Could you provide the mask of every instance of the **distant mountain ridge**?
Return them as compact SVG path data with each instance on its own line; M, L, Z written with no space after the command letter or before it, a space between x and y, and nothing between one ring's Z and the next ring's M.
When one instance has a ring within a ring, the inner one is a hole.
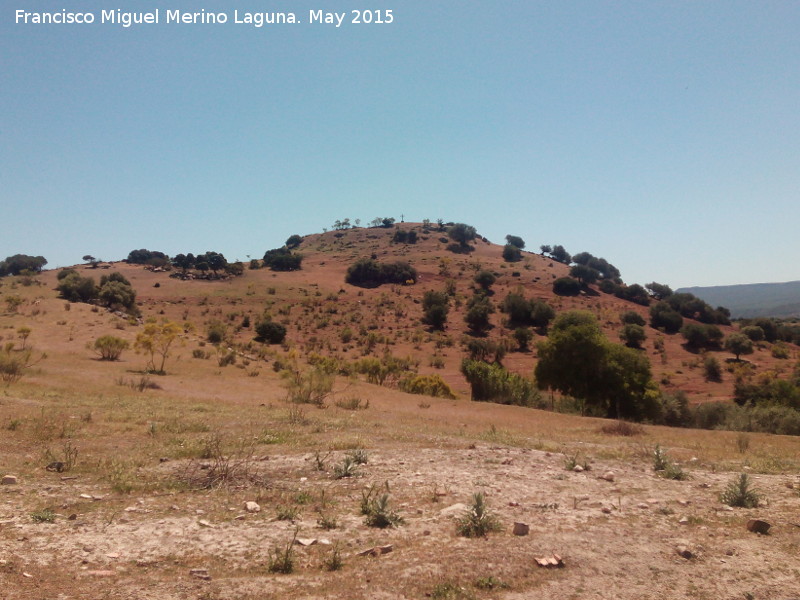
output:
M782 283L768 283L722 286L696 287L681 288L676 291L691 293L707 302L713 306L723 306L729 308L734 318L776 317L781 318L800 317L800 280Z

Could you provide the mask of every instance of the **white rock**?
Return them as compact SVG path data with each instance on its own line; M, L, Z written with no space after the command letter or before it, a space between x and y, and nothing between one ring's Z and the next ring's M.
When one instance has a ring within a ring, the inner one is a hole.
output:
M248 501L244 503L244 509L249 513L257 513L261 511L261 508L259 504L253 501Z
M450 516L459 515L467 510L468 508L465 504L461 503L457 503L441 510L439 514L442 516Z
M1 485L13 485L18 483L18 479L16 476L12 475L5 475L0 482Z
M580 465L576 465L572 470L577 473L580 473L584 471L584 468Z
M601 477L602 479L607 481L612 483L615 479L615 475L613 471L606 471Z

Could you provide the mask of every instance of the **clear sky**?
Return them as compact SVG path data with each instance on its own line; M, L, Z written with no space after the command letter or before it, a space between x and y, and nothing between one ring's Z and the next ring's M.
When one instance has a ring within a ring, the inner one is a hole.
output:
M374 2L283 0L74 0L52 1L3 0L0 17L0 258L17 253L44 255L52 267L77 263L84 254L117 261L138 247L167 253L221 251L229 260L259 257L294 233L314 233L342 218L367 222L378 216L467 222L498 244L509 233L524 237L529 248L558 243L574 254L586 250L615 263L628 283L658 281L674 287L798 280L800 269L800 3L792 1L579 2L563 1L378 0ZM95 24L16 24L16 11L61 10L94 13ZM257 26L233 23L235 11L294 11L301 23ZM102 8L138 12L159 9L161 23L125 27L100 21ZM167 24L166 10L225 11L227 24ZM360 7L392 12L392 24L353 24L351 11ZM308 23L312 8L347 13L341 26Z

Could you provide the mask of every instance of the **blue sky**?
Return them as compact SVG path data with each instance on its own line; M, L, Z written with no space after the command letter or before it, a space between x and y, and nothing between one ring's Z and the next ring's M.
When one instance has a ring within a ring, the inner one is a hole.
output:
M259 257L294 233L317 233L337 220L405 215L406 220L443 219L470 223L491 240L500 243L508 232L523 237L531 249L558 242L574 253L587 250L616 264L627 283L659 281L675 287L800 280L800 35L800 2L592 2L342 1L160 0L65 0L61 3L12 0L0 10L0 255L43 254L53 266L77 263L87 253L108 260L124 258L131 249L146 248L169 253L220 251L229 259ZM14 12L62 9L99 14L102 8L162 12L159 25L16 25ZM256 27L231 23L234 11L294 11L302 23ZM229 24L164 24L166 9L226 11ZM352 25L350 10L368 7L393 11L393 24ZM348 13L342 27L307 24L309 8Z

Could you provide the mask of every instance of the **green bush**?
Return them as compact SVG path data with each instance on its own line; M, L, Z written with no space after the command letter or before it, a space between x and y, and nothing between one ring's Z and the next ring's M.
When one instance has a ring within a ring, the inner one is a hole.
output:
M495 363L491 364L478 360L464 359L461 366L461 372L466 378L471 387L471 398L475 401L486 401L532 407L541 406L541 396L533 381L506 370L501 366Z
M301 268L303 257L300 253L292 252L286 247L276 249L268 250L264 255L263 260L264 266L273 271L277 271L282 272L300 270Z
M98 291L95 281L92 277L83 277L73 270L69 270L66 276L61 278L56 288L63 298L71 302L90 302L97 297Z
M579 281L570 277L563 277L554 280L552 289L554 294L562 296L576 296L580 294L582 287Z
M430 326L434 329L443 329L446 323L449 310L449 297L445 292L431 291L425 291L422 303L423 313L422 322Z
M465 321L470 329L477 334L481 334L487 331L491 327L490 316L494 311L494 306L489 298L480 294L476 294L470 299L465 317Z
M746 473L742 473L727 485L725 490L721 493L720 498L722 503L733 507L754 508L758 506L760 498L759 494L751 485L749 477Z
M621 323L625 324L629 324L638 325L643 327L646 323L645 319L639 313L635 311L630 310L624 312L620 314L620 319Z
M722 331L715 325L707 324L689 323L682 327L680 331L686 341L689 348L697 350L715 348L719 348L723 335Z
M517 246L510 244L506 244L503 248L502 255L503 259L507 262L516 262L520 261L522 257L521 250Z
M619 338L630 348L640 348L642 343L644 342L647 336L644 328L640 325L630 323L625 325L624 325L620 332Z
M255 329L258 339L271 344L279 344L283 342L286 336L286 328L282 325L267 319L256 324Z
M662 301L654 305L650 309L650 324L653 328L662 329L667 333L675 333L679 331L683 324L683 317L668 304Z
M418 276L416 269L406 262L380 263L372 258L362 258L348 267L344 282L352 285L362 287L375 287L385 284L412 284L416 283Z
M446 382L437 374L429 375L418 375L407 378L400 381L399 388L406 393L424 395L451 399L455 399L456 396Z
M120 357L122 352L128 348L129 344L126 340L110 335L104 335L95 340L94 347L95 351L100 354L101 360L114 361L118 360Z

